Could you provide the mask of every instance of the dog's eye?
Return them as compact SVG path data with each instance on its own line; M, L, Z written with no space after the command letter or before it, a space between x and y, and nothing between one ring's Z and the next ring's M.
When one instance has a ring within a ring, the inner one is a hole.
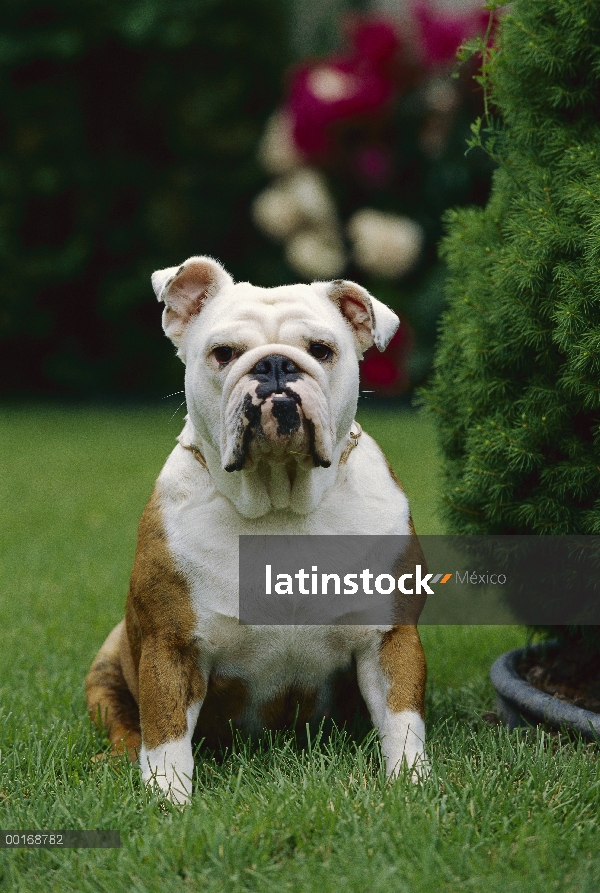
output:
M219 364L223 365L227 363L232 359L234 351L232 347L228 346L218 346L213 351L213 355Z
M309 353L316 359L320 361L326 361L330 359L332 355L332 350L325 343L314 342L309 345Z

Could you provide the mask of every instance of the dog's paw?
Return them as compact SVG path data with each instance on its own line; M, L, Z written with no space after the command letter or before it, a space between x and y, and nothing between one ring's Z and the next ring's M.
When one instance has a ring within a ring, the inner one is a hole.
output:
M143 779L147 788L153 788L160 793L174 805L183 806L187 805L191 802L192 784L191 778L185 777L181 777L175 773L171 773L167 774L156 771L149 773L143 773Z
M424 781L431 775L431 767L426 754L423 752L408 754L406 752L396 764L388 768L387 776L391 780L407 776L414 785Z
M157 789L173 804L183 806L190 803L192 791L193 761L190 748L189 755L185 753L185 759L179 754L180 759L174 760L174 754L169 753L169 746L167 745L152 751L146 751L143 747L140 756L140 765L142 772L142 777L147 787Z
M155 775L150 779L145 782L147 787L153 787L162 793L166 799L170 801L173 805L182 806L190 805L191 799L191 781L188 780L189 787L181 783L181 781L169 781L165 776Z

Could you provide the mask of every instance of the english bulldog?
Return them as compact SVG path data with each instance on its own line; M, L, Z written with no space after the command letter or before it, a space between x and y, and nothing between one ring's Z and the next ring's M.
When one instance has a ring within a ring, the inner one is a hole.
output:
M114 751L138 758L145 783L158 785L174 803L188 803L192 791L194 735L210 744L226 743L233 727L252 735L332 714L347 720L360 699L378 732L388 775L394 777L405 762L414 780L427 772L424 718L425 660L415 621L398 625L243 626L238 619L238 536L252 534L400 534L410 545L399 562L424 562L411 520L408 500L379 447L355 422L359 384L359 359L373 343L383 351L399 325L397 315L355 283L341 280L265 288L235 282L215 259L199 256L153 274L152 284L158 300L164 303L163 327L185 365L186 422L142 515L124 619L112 630L94 661L86 680L87 705L92 719L106 729Z

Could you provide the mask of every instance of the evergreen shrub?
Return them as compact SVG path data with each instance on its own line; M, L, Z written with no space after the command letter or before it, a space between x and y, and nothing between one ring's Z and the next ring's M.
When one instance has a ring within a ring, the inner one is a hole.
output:
M447 233L441 249L450 271L434 376L424 398L437 419L445 466L444 506L451 532L462 534L600 534L600 5L594 0L516 0L503 17L493 49L485 48L482 78L497 122L486 120L475 125L473 143L485 146L498 162L487 207L456 210L447 216ZM585 631L599 649L600 635L591 627ZM564 636L580 638L582 629L561 630Z
M282 0L131 0L5 0L0 33L0 341L6 372L0 383L1 391L52 391L86 396L114 391L167 391L181 386L180 365L160 331L159 313L148 281L151 271L201 252L225 258L234 276L276 283L280 278L276 254L251 226L246 208L265 178L255 159L256 144L267 116L280 98L282 73L289 61L287 46L287 4Z

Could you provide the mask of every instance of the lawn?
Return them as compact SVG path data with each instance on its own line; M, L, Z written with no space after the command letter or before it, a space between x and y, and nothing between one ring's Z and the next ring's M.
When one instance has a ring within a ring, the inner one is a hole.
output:
M599 829L600 781L597 746L539 731L522 736L486 722L485 715L494 705L487 677L492 658L525 640L525 631L516 628L448 627L421 630L429 666L428 731L433 773L427 782L413 787L405 778L389 785L382 774L378 747L371 737L360 743L341 732L301 750L289 734L251 748L242 742L222 759L203 753L197 761L197 786L191 807L179 812L142 789L137 768L93 757L105 746L87 719L82 682L97 647L122 614L140 512L181 424L182 413L165 407L116 409L29 407L0 410L2 525L1 533L0 664L0 826L5 829L120 829L123 843L121 850L0 850L0 889L24 891L227 891L231 890L352 891L480 891L597 890L600 883ZM409 493L418 533L443 532L435 506L439 483L439 462L430 423L415 414L371 412L361 414L360 421L380 441Z

